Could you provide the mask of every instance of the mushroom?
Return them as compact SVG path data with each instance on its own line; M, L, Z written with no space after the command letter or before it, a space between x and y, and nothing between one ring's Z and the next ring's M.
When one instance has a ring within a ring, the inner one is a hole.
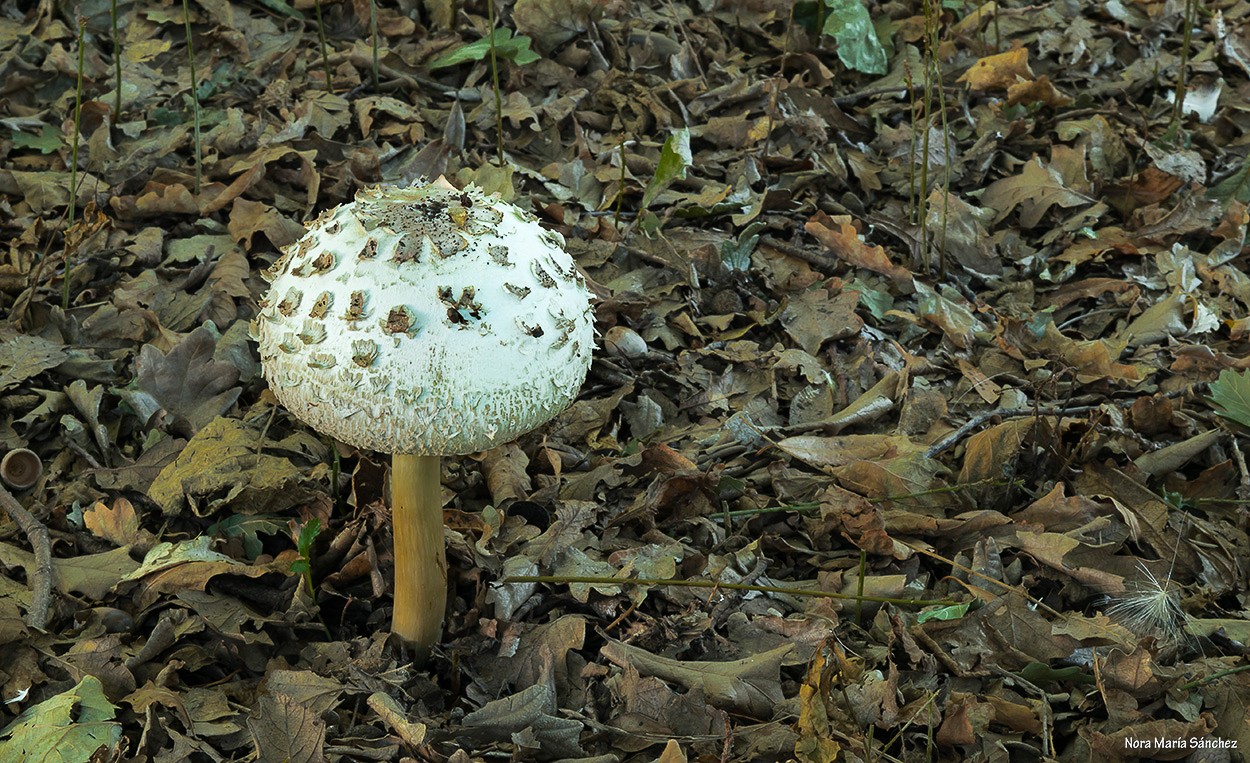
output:
M559 233L543 229L533 216L471 185L461 192L441 178L433 183L364 189L352 201L320 215L265 275L272 283L254 327L266 380L281 404L312 428L350 445L393 454L390 480L395 572L392 630L424 659L441 635L447 591L439 457L479 452L509 441L547 422L573 401L588 371L594 337L590 294Z

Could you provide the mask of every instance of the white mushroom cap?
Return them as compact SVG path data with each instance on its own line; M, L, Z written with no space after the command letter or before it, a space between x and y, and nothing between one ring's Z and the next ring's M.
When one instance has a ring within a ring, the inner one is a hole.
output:
M559 233L543 229L531 215L472 186L460 192L440 180L434 184L362 190L353 201L321 215L268 273L272 285L254 327L266 380L284 406L314 429L356 446L389 453L455 455L479 451L510 440L550 420L574 399L588 371L594 341L590 294Z

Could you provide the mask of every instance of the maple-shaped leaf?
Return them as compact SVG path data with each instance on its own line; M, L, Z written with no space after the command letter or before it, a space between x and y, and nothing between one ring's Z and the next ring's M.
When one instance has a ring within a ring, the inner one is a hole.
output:
M113 751L121 738L121 724L113 721L117 709L107 700L100 680L88 674L77 685L26 710L0 733L0 763L85 763L96 758L96 753L102 749Z
M1020 210L1020 225L1024 228L1034 228L1053 205L1069 208L1093 203L1093 199L1065 187L1061 174L1036 157L1025 165L1021 174L996 181L984 190L981 201L999 212L994 222L999 222L1018 206Z
M1220 415L1250 428L1250 379L1245 372L1238 373L1224 369L1216 381L1210 384L1211 401Z
M184 435L192 435L231 407L240 395L242 389L237 386L240 371L233 364L215 360L216 339L208 328L200 327L189 334L166 355L149 343L143 347L136 362L136 382L122 394L145 422L158 411L164 411L168 417L166 428Z

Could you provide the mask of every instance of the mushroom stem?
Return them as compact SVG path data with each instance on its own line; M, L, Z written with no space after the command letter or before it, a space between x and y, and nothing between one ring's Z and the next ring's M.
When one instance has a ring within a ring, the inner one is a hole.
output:
M440 456L393 454L391 484L395 571L392 631L416 651L418 661L424 661L433 646L441 637L447 594L447 572L442 514Z

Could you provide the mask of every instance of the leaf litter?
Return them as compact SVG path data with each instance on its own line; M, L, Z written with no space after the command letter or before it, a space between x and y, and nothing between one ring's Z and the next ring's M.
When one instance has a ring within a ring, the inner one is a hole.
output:
M322 3L331 81L326 81L311 3L191 4L197 82L190 81L181 8L122 8L117 42L105 4L84 5L83 110L74 136L78 21L50 7L0 14L0 64L8 82L0 112L0 449L32 448L46 464L43 478L4 507L14 521L0 526L0 760L461 760L896 760L1133 758L1136 740L1202 740L1250 750L1245 508L1250 491L1244 448L1250 418L1245 131L1249 41L1237 6L1219 3L1191 25L1181 4L1110 5L1101 10L1023 4L945 5L933 16L916 4L534 1L498 4L494 31L483 3ZM543 430L486 453L443 463L451 597L445 637L429 666L417 668L388 639L391 561L385 467L374 456L322 440L284 412L264 389L248 334L269 267L309 220L367 184L441 174L503 194L561 232L594 290L602 347L578 402ZM204 185L195 193L191 91L201 100ZM490 65L492 36L500 74L497 100Z

